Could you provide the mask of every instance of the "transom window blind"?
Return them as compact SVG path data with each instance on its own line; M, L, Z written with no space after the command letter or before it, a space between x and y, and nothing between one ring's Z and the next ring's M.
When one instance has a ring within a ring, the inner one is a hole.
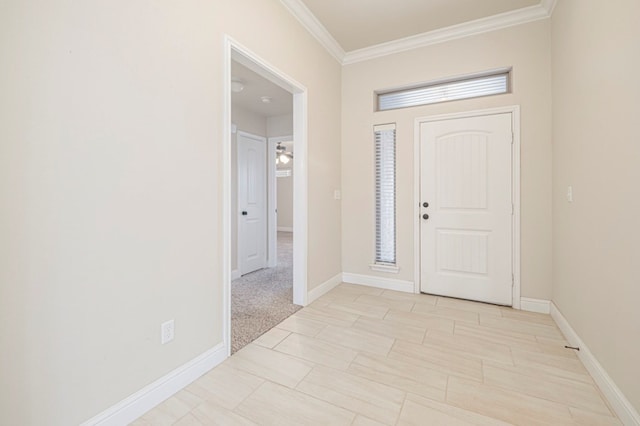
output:
M495 72L463 77L451 80L427 83L411 88L381 92L377 93L378 110L381 111L429 104L505 93L509 92L509 70L500 70Z
M374 126L375 144L375 187L376 209L376 234L375 263L380 264L396 264L396 178L395 149L396 133L395 124L387 124Z

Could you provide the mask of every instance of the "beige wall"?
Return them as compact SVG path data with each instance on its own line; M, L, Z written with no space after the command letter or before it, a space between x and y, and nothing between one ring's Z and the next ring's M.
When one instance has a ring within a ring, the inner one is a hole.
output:
M551 170L550 22L545 20L397 54L347 66L343 68L342 146L343 204L343 272L413 281L414 267L413 250L414 118L423 116L511 105L521 105L521 212L522 296L549 300L551 296ZM374 182L372 125L397 122L397 258L400 271L397 275L372 272L367 266L373 262L374 248ZM373 112L374 94L376 90L504 67L513 66L513 94L382 112Z
M2 396L0 400L0 423L15 425L65 425L81 423L222 342L222 249L223 32L229 34L309 89L309 206L324 205L321 211L310 207L308 288L313 288L341 271L340 206L332 199L332 189L340 183L340 67L277 1L247 0L128 1L90 2L7 0L0 7L0 55L4 64L0 84L0 236L0 320ZM159 342L160 323L175 318L176 340L162 347Z
M640 316L637 311L640 298L638 271L640 263L640 201L638 187L640 180L640 144L638 140L638 120L640 116L640 55L638 50L640 2L629 0L608 3L591 0L563 0L558 3L552 19L553 75L553 202L554 237L553 242L553 301L608 373L635 407L640 411ZM574 203L567 203L566 192L569 185L573 187Z
M292 175L287 177L281 177L277 178L277 209L278 213L277 220L277 225L278 229L282 228L289 229L293 229L293 183L294 177L292 170Z
M293 136L293 114L286 114L284 115L273 116L267 118L267 134L269 137L288 136Z
M231 270L234 271L238 269L238 247L237 242L238 230L237 175L237 133L232 133L231 138L231 251L230 255L231 261ZM234 104L232 98L232 113L231 117L232 123L237 126L237 131L243 131L258 136L266 137L267 133L267 118L254 113L238 106Z

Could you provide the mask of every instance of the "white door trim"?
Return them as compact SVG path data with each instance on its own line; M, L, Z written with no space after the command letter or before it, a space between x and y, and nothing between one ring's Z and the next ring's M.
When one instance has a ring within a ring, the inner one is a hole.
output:
M306 306L308 298L307 288L308 206L307 182L308 170L307 147L308 112L306 87L265 61L230 36L224 34L224 45L223 94L224 98L222 136L222 166L223 192L222 196L223 206L222 214L223 308L223 339L227 354L230 354L231 306L230 294L231 274L231 176L231 67L232 59L251 69L270 81L293 94L293 138L296 149L293 164L295 177L294 184L294 229L293 252L293 303Z
M420 146L420 127L422 123L429 122L506 113L512 113L513 142L512 147L512 198L514 206L514 212L512 221L513 239L512 243L513 257L513 269L514 279L512 295L512 307L520 310L520 295L521 291L520 284L520 109L518 105L508 106L488 109L421 117L416 118L414 122L414 293L420 293L420 269L421 265L420 248Z

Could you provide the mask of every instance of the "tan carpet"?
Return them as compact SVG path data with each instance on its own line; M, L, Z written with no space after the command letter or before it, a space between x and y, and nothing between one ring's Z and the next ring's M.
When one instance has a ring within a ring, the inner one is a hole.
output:
M267 268L247 274L231 283L231 352L234 353L264 333L301 308L302 307L292 304L292 278L293 234L288 232L278 232L278 265L273 268Z

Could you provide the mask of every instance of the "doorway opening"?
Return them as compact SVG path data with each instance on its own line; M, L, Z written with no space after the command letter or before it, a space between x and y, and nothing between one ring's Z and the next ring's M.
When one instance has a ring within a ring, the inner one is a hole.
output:
M228 354L236 351L306 304L307 298L307 226L306 89L235 41L227 36L225 40L224 182L223 313L225 346ZM278 191L282 198L278 204Z

